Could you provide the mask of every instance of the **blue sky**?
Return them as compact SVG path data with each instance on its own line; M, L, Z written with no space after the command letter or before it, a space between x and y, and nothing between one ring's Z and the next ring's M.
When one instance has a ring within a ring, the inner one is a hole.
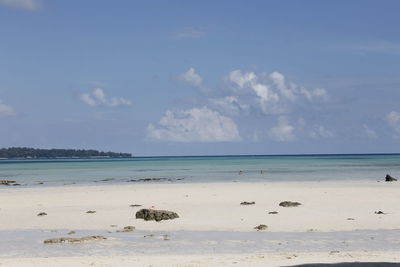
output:
M399 152L400 136L400 26L400 1L310 1L133 1L75 0L65 1L43 0L0 0L0 147L21 146L48 148L90 148L126 152L139 156L162 155L342 153Z

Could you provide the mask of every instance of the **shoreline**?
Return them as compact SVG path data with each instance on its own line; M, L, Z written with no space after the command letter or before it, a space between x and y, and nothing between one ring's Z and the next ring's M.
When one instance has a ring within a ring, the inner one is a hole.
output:
M0 191L31 189L61 188L94 187L116 187L161 185L196 185L211 184L215 185L228 184L265 184L290 186L307 185L317 186L318 185L328 185L331 187L347 185L354 186L357 184L359 186L370 186L374 183L379 184L390 184L380 177L376 179L369 178L367 179L319 179L321 180L309 179L300 181L298 180L283 180L273 179L269 180L253 179L235 179L223 181L219 180L215 181L203 181L205 180L196 181L189 178L168 178L164 177L148 178L117 178L107 178L99 180L94 180L79 182L72 181L68 182L36 180L33 182L25 183L19 179L15 180L12 178L2 178L1 180L11 180L17 184L14 186L13 184L0 186ZM154 180L143 181L147 179L152 179Z

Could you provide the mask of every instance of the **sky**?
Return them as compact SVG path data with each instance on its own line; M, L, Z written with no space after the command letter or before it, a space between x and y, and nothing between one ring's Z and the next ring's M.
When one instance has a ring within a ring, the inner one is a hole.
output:
M0 0L0 147L73 148L131 153L135 156L273 154L360 153L399 153L400 135L400 0L352 0L254 1L224 0L219 1L43 0Z

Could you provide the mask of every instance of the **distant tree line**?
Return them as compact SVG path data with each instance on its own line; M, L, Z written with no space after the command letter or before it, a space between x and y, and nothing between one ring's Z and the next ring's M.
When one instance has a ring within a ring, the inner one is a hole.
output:
M85 158L100 157L123 158L130 157L133 156L129 153L124 153L104 152L95 150L73 149L39 149L23 147L13 147L9 148L0 148L0 158Z

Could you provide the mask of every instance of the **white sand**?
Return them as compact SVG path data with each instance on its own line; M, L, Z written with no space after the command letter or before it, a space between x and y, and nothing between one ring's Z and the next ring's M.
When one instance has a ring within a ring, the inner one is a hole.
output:
M132 184L113 186L79 186L39 188L8 187L0 190L0 230L57 229L84 230L110 230L110 225L126 226L133 225L140 230L153 230L157 231L184 230L253 231L256 225L267 224L269 232L305 232L311 229L318 231L333 231L363 229L400 229L400 183L370 182L310 182L302 183L289 182L285 183L237 183L193 184ZM400 252L374 252L351 254L330 255L328 250L326 253L307 253L287 260L288 254L248 255L208 255L116 257L112 258L86 257L18 259L5 259L0 261L5 266L39 266L86 266L93 262L95 266L132 266L132 262L137 266L218 266L231 263L235 266L269 266L288 265L309 262L372 261L397 261L396 257ZM147 222L135 219L135 212L141 208L130 208L129 204L142 204L144 208L165 209L175 211L180 215L180 219L158 222ZM293 208L279 207L279 203L286 200L297 201L304 205ZM246 206L239 205L243 201L255 201L256 205ZM38 217L38 212L46 212L48 216ZM270 215L267 211L279 211L278 215ZM380 210L388 214L382 215L373 214ZM87 210L95 210L96 214L86 214Z
M141 184L118 186L93 186L38 188L9 188L0 191L1 215L0 230L31 229L109 229L110 224L123 225L134 225L141 230L212 230L235 231L253 231L253 227L259 224L267 224L270 231L306 231L310 229L321 231L330 231L364 229L400 229L400 204L400 183L356 182L310 182L308 183L227 183L205 184ZM182 217L176 220L157 222L147 222L135 219L135 213L139 208L128 207L132 204L142 204L144 208L165 209L175 211ZM294 208L279 207L279 203L286 200L297 201L304 205ZM256 205L246 206L239 205L243 201L255 201ZM279 211L278 215L268 215L268 211ZM373 213L380 210L389 214L377 215ZM40 217L36 216L40 212L47 212L47 216ZM85 214L89 210L95 210L96 214ZM352 217L356 220L346 220Z

